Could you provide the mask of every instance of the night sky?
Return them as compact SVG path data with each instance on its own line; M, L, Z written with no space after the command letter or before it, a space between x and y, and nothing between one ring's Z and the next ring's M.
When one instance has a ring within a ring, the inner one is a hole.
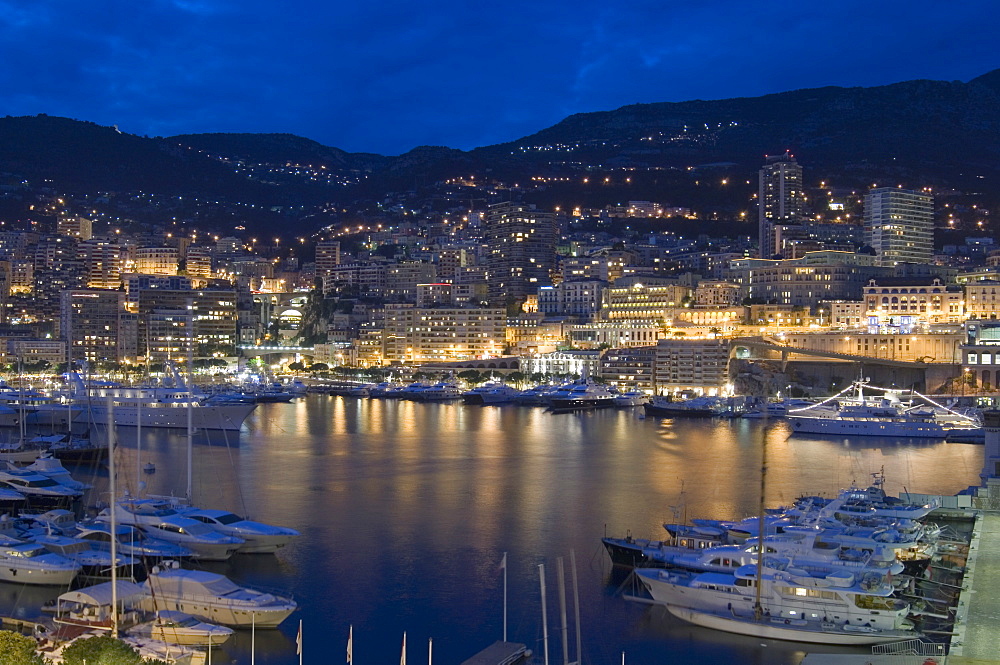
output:
M0 0L0 114L25 115L44 113L118 126L125 132L151 136L203 132L289 132L349 151L399 154L419 145L442 145L464 149L512 140L548 127L572 113L607 110L634 103L750 96L823 85L870 86L920 78L966 81L1000 66L1000 1L945 2L878 0L831 2L628 1L546 0L495 2L255 0Z

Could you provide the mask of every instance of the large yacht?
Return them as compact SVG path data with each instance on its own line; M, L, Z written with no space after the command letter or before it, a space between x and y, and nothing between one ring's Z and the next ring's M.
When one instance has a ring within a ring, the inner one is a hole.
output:
M867 645L919 637L908 617L910 604L892 596L895 588L882 576L872 572L860 577L849 571L839 571L819 578L767 567L758 569L756 564L748 564L728 573L654 569L638 569L636 574L655 602L665 604L671 614L693 624L764 639L770 638L804 642L844 645Z
M116 386L92 386L88 388L79 375L73 372L70 376L71 384L70 398L74 403L85 407L76 418L76 422L105 423L108 417L108 401L112 403L114 421L116 425L164 428L187 428L189 424L195 429L237 431L256 407L256 403L208 403L207 397L189 389L177 373L173 387L144 387L132 388Z
M81 570L79 563L58 554L52 553L41 544L26 542L0 535L0 581L13 582L23 584L68 586Z
M608 386L594 382L590 379L582 379L576 382L563 386L549 394L549 407L553 412L564 411L606 408L615 406L614 395Z
M462 398L466 404L492 405L508 403L514 400L515 396L521 393L519 390L509 385L502 383L490 382L472 389L462 394Z
M886 391L883 397L864 396L863 389L869 384L859 381L851 386L857 392L855 397L830 398L812 406L788 410L787 417L795 433L843 436L869 436L911 438L945 439L954 434L961 434L970 438L978 437L983 431L981 425L972 418L937 404L912 406L901 402L898 391Z

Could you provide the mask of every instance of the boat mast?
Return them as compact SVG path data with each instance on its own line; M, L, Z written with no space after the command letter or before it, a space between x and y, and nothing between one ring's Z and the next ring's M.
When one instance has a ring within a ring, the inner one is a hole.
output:
M193 305L189 299L188 304L188 315L187 324L188 328L187 379L187 460L187 478L186 497L190 506L193 494L192 490L193 474L193 360Z
M763 614L763 609L761 603L763 572L765 561L765 502L767 459L766 455L767 443L767 427L768 423L767 410L765 406L763 422L761 429L761 459L759 504L758 509L759 513L758 518L759 529L758 540L758 553L756 569L754 610L755 619L760 620Z
M109 395L106 400L107 408L107 428L109 460L109 490L110 496L109 509L111 566L112 602L112 637L118 639L117 581L117 559L115 506L117 498L116 493L116 476L114 452L114 428L113 397Z

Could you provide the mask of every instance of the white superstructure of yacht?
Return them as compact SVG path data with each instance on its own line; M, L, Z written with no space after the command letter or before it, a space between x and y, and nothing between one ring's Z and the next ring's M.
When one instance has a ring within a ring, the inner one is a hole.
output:
M254 625L258 628L276 627L298 607L294 600L240 586L222 575L205 571L184 570L168 561L152 570L143 585L148 593L141 606L149 610L172 609L227 626L248 628Z

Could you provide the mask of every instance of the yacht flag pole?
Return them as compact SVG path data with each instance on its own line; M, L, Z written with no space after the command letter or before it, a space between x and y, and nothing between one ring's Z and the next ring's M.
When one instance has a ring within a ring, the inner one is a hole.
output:
M251 612L252 619L251 636L251 665L255 665L255 612Z
M111 636L116 640L119 635L118 627L117 566L117 546L116 539L117 535L115 515L116 493L116 471L115 466L113 397L109 395L106 400L108 449L109 461L109 489L110 497L109 506L111 566L111 582L112 608L111 612L112 628Z
M504 578L503 595L503 641L507 642L507 552L504 552L500 567L503 571Z
M349 630L349 635L347 643L347 656L346 661L348 665L353 665L353 625L350 625Z
M549 665L548 633L547 620L546 598L545 575L545 568L544 563L538 565L540 578L541 601L543 632L544 665Z
M433 638L429 638L428 643L428 665L432 665L433 642Z
M400 661L400 665L406 665L406 632L404 631L403 635L402 644L402 648Z
M296 639L296 651L299 658L299 665L302 665L302 619L300 619L298 631Z

